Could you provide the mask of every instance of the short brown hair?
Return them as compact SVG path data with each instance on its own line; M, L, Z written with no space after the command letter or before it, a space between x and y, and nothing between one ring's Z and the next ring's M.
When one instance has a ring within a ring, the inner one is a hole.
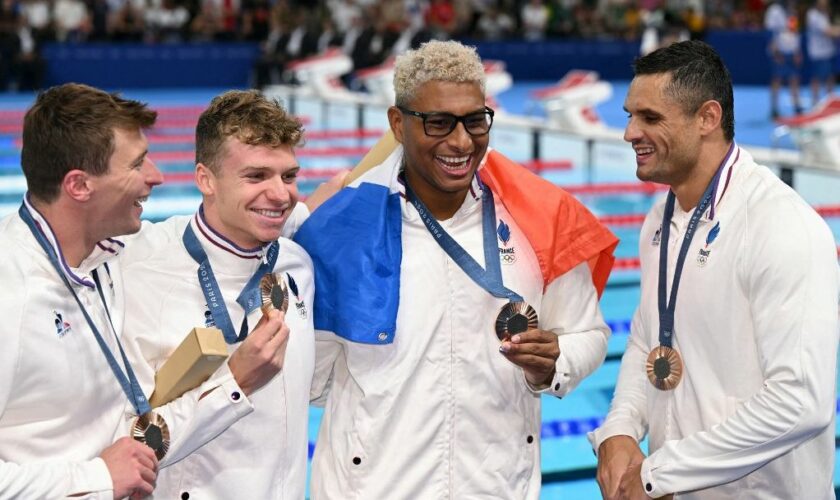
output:
M114 128L133 130L151 127L156 121L157 113L138 101L125 99L114 93L109 93L83 84L69 83L50 88L38 95L35 103L24 116L21 162L29 193L34 197L48 203L54 201L59 195L61 183L69 171L79 169L96 176L107 174L110 158L114 151Z
M200 115L196 129L196 162L204 164L215 173L219 173L223 144L228 137L233 137L245 144L275 148L282 146L297 146L303 142L303 127L300 121L291 115L275 100L269 100L256 90L232 90L224 93L214 98L207 109Z

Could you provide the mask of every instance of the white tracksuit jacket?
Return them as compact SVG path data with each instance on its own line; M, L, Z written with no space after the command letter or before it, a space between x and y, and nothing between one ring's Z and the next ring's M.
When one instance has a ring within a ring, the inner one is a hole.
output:
M205 384L158 410L170 421L189 424L184 431L192 435L191 442L179 448L173 447L158 475L155 498L221 499L245 498L262 499L300 499L304 497L308 448L308 402L314 363L314 345L311 307L314 290L311 261L304 251L292 241L281 237L279 254L275 269L287 283L290 275L297 285L298 296L289 291L289 306L286 318L290 333L283 369L267 384L246 398L234 381L226 362ZM126 338L137 376L149 396L152 392L155 373L192 328L207 326L207 306L197 275L198 264L188 254L181 239L187 223L191 223L196 236L207 254L237 333L243 318L243 310L235 301L242 288L258 267L262 253L243 251L213 231L203 220L199 224L196 217L177 216L155 225L146 225L132 245L138 253L128 252L124 260L124 274L131 291L126 294ZM258 308L248 316L249 328L253 329L263 313ZM196 439L208 443L194 452ZM215 387L213 391L199 401L198 396ZM238 344L228 347L232 353Z
M626 434L640 441L649 432L651 454L642 465L642 481L652 498L678 491L678 499L756 499L834 499L833 480L835 448L835 389L838 336L838 264L833 236L823 220L795 193L766 168L756 164L745 150L736 147L720 179L713 221L708 211L701 219L687 255L677 299L675 321L675 344L684 362L683 381L672 391L658 391L646 378L645 361L651 349L659 344L657 297L659 249L656 243L665 205L659 201L645 220L640 239L642 274L641 304L635 315L612 406L604 425L589 436L595 450L607 437ZM677 202L671 226L668 258L668 294L680 245L691 214L682 211ZM708 234L718 224L718 235L707 245Z
M435 242L412 205L402 199L402 265L395 341L387 345L367 345L349 342L328 332L316 331L317 356L313 395L321 398L329 390L313 463L311 490L313 500L523 499L537 499L540 491L540 394L529 388L522 370L501 355L494 325L497 314L507 300L496 298L474 283ZM549 391L563 397L604 361L609 330L599 312L597 295L585 263L551 282L545 290L534 252L503 205L496 200L496 216L511 227L509 246L514 248L515 262L501 262L504 285L520 294L539 314L540 328L557 333L561 354L556 364L557 372ZM481 200L469 193L459 212L441 225L483 267ZM471 193L481 193L476 184Z

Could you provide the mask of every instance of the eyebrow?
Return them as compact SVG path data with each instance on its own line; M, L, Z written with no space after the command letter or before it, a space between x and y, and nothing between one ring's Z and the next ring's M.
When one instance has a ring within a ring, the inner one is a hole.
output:
M649 115L662 116L662 113L651 108L642 108L638 110L634 113L627 109L626 106L622 106L622 108L626 113L639 115L641 114L645 115Z
M246 174L256 172L271 171L275 170L271 167L267 166L255 165L248 165L241 168L240 171L241 174ZM300 165L296 165L287 169L282 171L281 174L294 173L301 170Z
M149 152L148 148L147 148L140 154L131 161L130 164L132 166L142 163Z
M475 111L470 111L460 115L449 111L435 111L421 112L428 115L435 114L443 114L455 116L468 116L473 114L486 113L486 106L479 109L473 110Z

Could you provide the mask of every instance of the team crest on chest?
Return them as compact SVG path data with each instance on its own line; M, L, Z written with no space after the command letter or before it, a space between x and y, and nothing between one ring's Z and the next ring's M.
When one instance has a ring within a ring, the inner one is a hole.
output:
M511 235L510 228L504 221L500 219L497 229L497 235L501 244L499 248L499 255L501 263L511 265L516 262L515 248L512 246L508 247L508 243L510 240Z
M290 273L286 273L288 284L289 289L294 297L295 301L294 300L295 306L301 318L306 319L308 314L307 309L305 303L301 298L299 294L299 290L297 285L294 279Z
M661 233L662 229L661 226L660 226L655 233L651 242L652 246L657 246L660 244L661 238Z
M54 324L56 329L56 333L59 338L61 338L72 331L71 326L69 322L65 321L61 312L54 310Z
M700 249L698 255L697 262L700 267L705 266L708 261L710 257L711 251L710 245L714 242L718 235L720 231L720 224L718 221L714 226L709 232L706 238L706 242L703 248Z

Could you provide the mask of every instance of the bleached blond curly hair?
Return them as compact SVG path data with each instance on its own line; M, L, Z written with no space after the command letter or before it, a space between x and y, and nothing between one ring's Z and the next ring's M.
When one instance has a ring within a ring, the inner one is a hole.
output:
M423 44L417 50L410 50L396 58L394 78L395 104L399 106L407 106L414 98L418 88L425 83L431 81L456 82L474 82L479 84L482 92L485 92L486 79L483 65L474 47L467 46L455 41L440 41L434 40Z

